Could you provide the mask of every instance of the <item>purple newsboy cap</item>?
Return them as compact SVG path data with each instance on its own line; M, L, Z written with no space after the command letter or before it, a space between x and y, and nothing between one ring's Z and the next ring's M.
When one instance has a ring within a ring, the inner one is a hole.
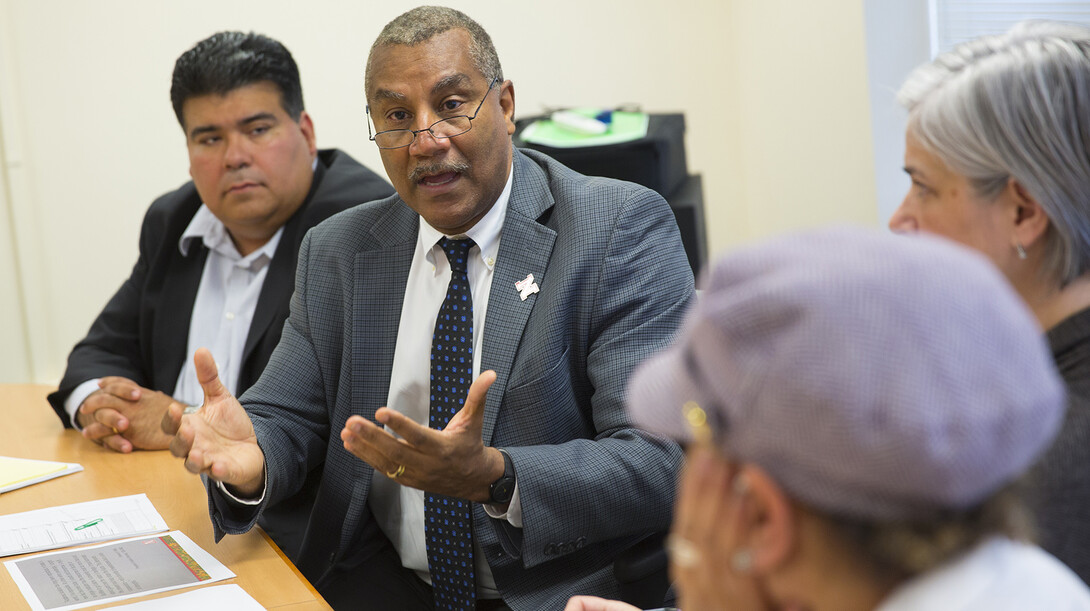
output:
M831 515L882 520L922 519L941 509L970 509L1024 472L1055 437L1065 409L1064 392L1042 332L1026 306L991 263L981 255L941 238L897 235L860 228L838 227L791 235L739 250L720 260L704 280L704 288L673 345L641 364L628 387L629 408L637 425L684 441L693 438L682 407L692 400L706 412L716 444L729 458L762 466L795 500Z

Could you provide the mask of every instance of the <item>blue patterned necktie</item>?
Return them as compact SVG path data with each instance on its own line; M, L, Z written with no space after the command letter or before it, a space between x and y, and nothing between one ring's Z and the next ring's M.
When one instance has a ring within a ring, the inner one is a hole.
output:
M442 430L456 412L462 407L472 380L473 356L473 318L472 301L467 275L468 252L475 243L470 239L451 240L445 237L438 242L446 254L452 272L447 292L436 321L431 356L431 384L429 426L433 429ZM435 610L474 610L476 597L473 558L471 504L468 500L425 492L425 532L429 570L432 580Z

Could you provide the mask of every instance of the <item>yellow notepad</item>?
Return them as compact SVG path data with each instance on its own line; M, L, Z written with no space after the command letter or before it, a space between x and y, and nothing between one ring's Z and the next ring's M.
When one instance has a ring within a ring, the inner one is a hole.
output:
M83 470L79 464L8 457L0 457L0 493L6 492L36 483Z

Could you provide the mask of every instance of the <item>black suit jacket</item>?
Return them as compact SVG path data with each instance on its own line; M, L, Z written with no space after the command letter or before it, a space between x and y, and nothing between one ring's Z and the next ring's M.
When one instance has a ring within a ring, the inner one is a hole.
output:
M130 275L93 323L86 337L77 344L69 356L67 369L56 391L47 398L66 427L73 426L63 404L71 392L83 381L113 375L126 377L145 387L172 394L186 357L190 319L208 251L200 242L195 242L184 257L178 247L179 239L202 203L192 181L154 200L144 219L140 237L139 258ZM383 179L338 149L319 151L314 178L305 202L284 226L284 231L267 273L247 337L236 391L240 395L258 379L281 336L293 288L299 245L307 230L330 216L361 203L388 197L395 190ZM290 555L293 544L281 544Z

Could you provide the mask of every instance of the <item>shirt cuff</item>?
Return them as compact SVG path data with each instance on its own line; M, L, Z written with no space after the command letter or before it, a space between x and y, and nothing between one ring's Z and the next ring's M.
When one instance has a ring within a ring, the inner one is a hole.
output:
M91 394L99 389L99 383L100 379L96 378L84 382L77 386L69 395L64 404L65 411L68 413L73 427L77 430L83 431L77 419L77 411L87 397Z
M255 499L243 499L236 496L228 490L223 482L215 480L216 485L223 494L230 500L239 504L250 506L255 506L261 504L264 500L267 489L267 475L263 467L263 484L261 493L259 497Z
M506 511L503 511L501 505L489 504L483 504L483 507L488 515L495 519L505 519L514 527L519 528L523 527L521 506L518 483L516 482L511 500Z

